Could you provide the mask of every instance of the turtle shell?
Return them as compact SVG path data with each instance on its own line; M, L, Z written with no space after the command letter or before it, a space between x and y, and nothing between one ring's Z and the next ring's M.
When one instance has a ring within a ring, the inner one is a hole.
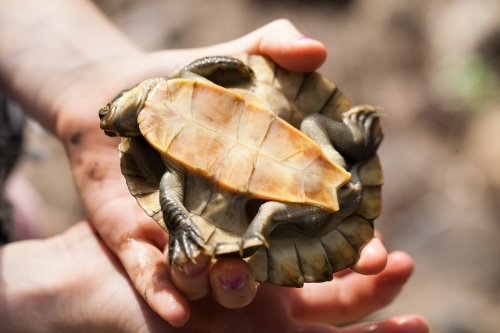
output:
M192 96L200 87L200 92L218 95L221 89L187 80L166 81L172 88L161 87L139 115L140 129L145 137L123 138L119 147L122 170L130 190L146 213L153 218L166 230L159 202L159 182L165 170L160 153L173 155L166 147L172 146L172 139L162 139L151 119L163 121L165 126L186 126L165 124L165 113L178 113L178 123L189 121L191 125L189 149L179 149L179 156L169 156L194 169L210 170L211 175L217 175L217 168L202 168L197 163L223 166L220 160L227 157L230 170L243 170L241 175L232 179L215 178L229 191L221 190L217 200L232 200L232 190L250 187L251 179L248 175L248 162L237 168L232 164L238 159L229 157L234 146L241 143L233 138L238 136L238 126L231 126L221 120L229 116L223 112L243 109L250 114L265 114L269 124L275 121L284 132L294 132L293 136L300 137L287 122L297 127L305 116L312 113L319 113L339 121L343 113L351 109L352 105L333 83L317 73L302 74L288 71L278 66L268 58L255 55L236 56L255 72L253 83L226 87L236 92L230 95L226 89L222 99L216 103L238 103L239 107L216 107L220 112L215 113L219 118L210 120L202 111L200 115L180 116L183 112L178 105L198 100ZM359 251L373 236L373 220L380 215L383 178L379 157L375 156L350 168L356 168L363 188L361 205L354 214L340 221L331 221L329 227L313 237L286 230L274 230L268 237L269 248L262 247L247 260L252 266L257 280L285 286L301 287L304 282L319 282L331 280L333 273L353 265L359 257ZM237 242L249 222L236 223L221 222L234 220L227 216L209 216L199 209L199 203L208 200L203 194L210 185L195 178L189 185L185 197L185 207L192 213L191 218L200 229L206 243ZM200 127L202 132L223 133L224 138L219 140L225 148L214 149L209 142L218 140L199 133ZM346 182L349 173L335 165L335 188ZM278 193L262 191L262 196L256 193L256 198L276 200ZM292 199L288 193L282 200L303 202L304 194ZM313 142L304 144L310 148L313 156L318 154ZM284 147L278 143L275 153L283 153ZM212 154L203 153L208 144L211 148ZM283 160L283 156L275 157L274 163ZM189 151L197 151L190 157L184 155ZM213 156L212 162L207 161L203 156ZM254 155L258 156L263 151L254 149ZM202 142L206 147L192 149ZM288 152L285 159L296 156ZM300 160L304 166L306 159L301 156ZM204 120L190 121L197 117ZM186 148L186 141L179 148ZM335 211L339 207L327 207ZM266 111L271 110L278 118ZM189 84L193 88L183 89ZM163 106L168 99L167 108Z
M304 134L277 116L271 111L248 102L239 94L210 83L179 79L165 81L161 81L150 94L138 116L139 128L144 137L162 156L175 160L189 170L212 180L213 184L235 193L248 193L251 198L318 205L333 212L338 211L337 189L346 183L350 177L349 173L329 160L318 145Z

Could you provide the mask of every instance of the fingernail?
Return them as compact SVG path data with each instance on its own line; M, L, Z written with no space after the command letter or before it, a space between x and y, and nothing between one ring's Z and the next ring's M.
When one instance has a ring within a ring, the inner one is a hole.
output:
M236 277L227 277L225 278L221 277L221 284L224 289L229 290L236 290L240 289L246 284L247 280L247 276L240 276Z
M427 326L424 320L424 324L419 318L409 318L405 317L396 317L395 320L400 329L404 330L404 332L411 333L428 333L429 331Z
M181 269L186 276L191 277L195 277L199 275L203 272L205 267L204 266L192 265L194 266L186 267L182 267Z
M188 277L195 277L200 275L206 270L207 266L208 260L205 260L201 259L203 260L198 260L196 264L188 263L178 268Z

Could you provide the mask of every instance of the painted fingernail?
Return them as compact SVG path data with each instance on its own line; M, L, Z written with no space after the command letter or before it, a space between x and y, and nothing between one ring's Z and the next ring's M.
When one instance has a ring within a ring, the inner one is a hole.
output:
M224 289L229 290L236 290L240 289L246 284L247 280L247 276L241 276L237 277L230 277L225 278L221 277L221 284Z

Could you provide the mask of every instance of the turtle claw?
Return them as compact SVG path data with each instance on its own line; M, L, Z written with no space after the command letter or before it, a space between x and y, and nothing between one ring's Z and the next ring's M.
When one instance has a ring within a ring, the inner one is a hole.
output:
M257 251L259 247L263 245L267 248L269 248L269 244L265 238L259 231L255 233L247 236L243 235L238 241L240 257L247 257L251 255Z
M169 261L177 266L179 266L188 262L196 263L195 259L201 252L205 247L205 243L198 230L190 226L189 228L170 233L169 240Z
M261 233L256 233L249 236L243 236L234 243L220 243L215 246L214 253L215 258L220 257L235 255L236 254L243 258L245 258L250 256L257 251L259 247L263 245L267 248L269 248L269 244L265 238Z
M262 242L261 245L263 245L267 248L271 247L270 246L268 242L264 236L259 232L257 233L255 233L254 236L255 237Z
M216 258L231 256L234 256L235 253L239 253L239 245L236 243L219 243L214 246L213 256Z

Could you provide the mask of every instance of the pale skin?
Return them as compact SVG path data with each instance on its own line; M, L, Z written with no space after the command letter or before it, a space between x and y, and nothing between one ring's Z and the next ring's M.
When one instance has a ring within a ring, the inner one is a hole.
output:
M351 271L342 273L331 283L308 285L302 289L289 289L255 283L250 266L240 259L223 259L211 267L206 258L198 258L196 265L188 264L180 268L168 265L168 235L142 211L128 191L119 169L117 154L117 140L106 137L100 129L97 111L119 91L150 77L162 76L197 58L209 55L248 53L266 54L283 67L297 71L315 71L326 59L326 49L320 42L305 38L287 20L276 21L236 40L206 48L144 53L109 22L92 3L82 0L18 1L0 0L0 87L21 105L28 114L61 139L67 149L75 182L92 224L79 224L62 235L48 240L15 243L2 248L0 295L8 295L0 304L0 321L11 323L12 332L52 331L56 328L73 331L91 329L107 331L153 332L185 325L185 331L207 326L206 310L210 309L211 323L226 322L227 318L240 318L238 324L246 323L257 331L297 331L301 326L308 332L362 332L368 325L355 326L341 330L323 324L352 322L384 306L393 299L411 274L414 265L409 255L399 252L388 255L379 239L375 238L362 250L361 258ZM427 326L420 317L405 316L388 320L377 325L380 332L427 332ZM22 293L23 286L33 286L33 294ZM57 307L47 307L47 300L57 299ZM38 320L41 325L28 325Z
M190 304L191 310L191 319L180 329L171 325L155 313L136 291L117 258L97 235L91 224L87 222L81 222L60 235L46 240L37 240L12 243L0 248L1 268L0 316L2 332L104 332L108 333L185 332L229 333L234 332L314 332L349 333L370 331L375 333L416 332L426 332L426 327L421 318L414 316L402 316L380 322L354 325L340 329L321 323L326 321L338 323L349 321L384 305L392 299L407 278L400 272L407 270L408 256L401 252L390 255L385 273L372 277L349 274L326 286L308 285L303 291L269 285L262 285L253 302L245 308L229 309L221 305L211 296ZM323 293L329 293L330 299L319 297Z

